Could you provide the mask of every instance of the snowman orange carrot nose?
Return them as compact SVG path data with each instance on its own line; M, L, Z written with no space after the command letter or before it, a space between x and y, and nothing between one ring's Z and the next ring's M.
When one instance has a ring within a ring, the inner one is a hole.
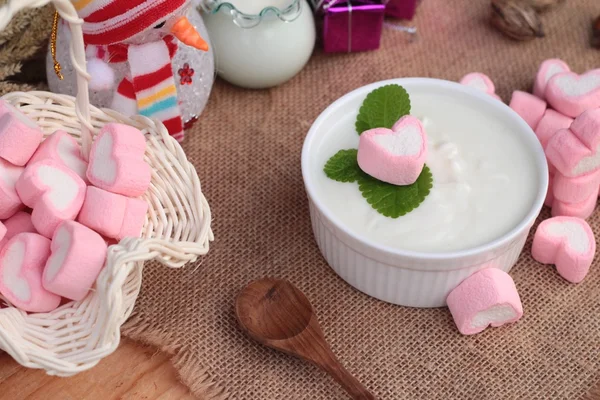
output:
M200 50L207 51L209 50L208 44L207 44L196 30L195 28L186 17L183 17L177 21L172 28L171 33L176 37L183 43L190 46Z

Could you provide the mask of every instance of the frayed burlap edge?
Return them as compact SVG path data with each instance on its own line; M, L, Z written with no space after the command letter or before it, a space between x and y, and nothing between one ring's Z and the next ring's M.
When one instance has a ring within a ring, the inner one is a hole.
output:
M122 332L124 336L133 337L140 343L153 346L170 356L170 361L176 370L178 378L182 384L188 387L193 394L203 400L226 400L230 399L230 395L226 390L216 383L210 373L208 368L202 366L202 361L196 357L167 332L155 331L141 318L133 314L123 328ZM581 400L600 400L600 381L598 381ZM164 345L164 343L173 343L170 345Z
M168 332L153 330L152 327L137 315L132 315L126 324L122 327L122 335L129 337L134 337L139 342L144 344L153 346L170 356L170 361L176 370L179 379L194 395L199 396L203 400L225 400L229 399L229 395L225 389L219 386L209 372L208 368L203 366L203 362L193 355L193 351L188 351L181 343ZM170 345L163 345L168 342Z

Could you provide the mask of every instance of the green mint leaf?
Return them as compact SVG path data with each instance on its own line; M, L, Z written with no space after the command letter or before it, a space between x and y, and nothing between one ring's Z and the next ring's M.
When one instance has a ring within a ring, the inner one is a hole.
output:
M387 217L397 218L406 214L419 206L429 194L433 184L433 178L430 169L425 165L417 181L410 185L404 186L398 186L383 182L363 173L358 180L360 190L363 196L371 206L381 214Z
M390 128L403 116L410 114L411 108L410 97L406 90L401 86L393 84L381 87L368 94L360 109L355 126L359 135L368 130L375 128Z
M327 176L328 177L339 182L354 182L364 175L357 162L357 149L349 149L347 150L341 150L329 159L324 167L324 171Z

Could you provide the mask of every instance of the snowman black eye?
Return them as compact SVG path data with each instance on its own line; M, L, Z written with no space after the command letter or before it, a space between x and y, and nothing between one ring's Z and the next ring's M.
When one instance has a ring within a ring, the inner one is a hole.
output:
M155 26L154 29L159 29L164 27L166 23L166 21L163 21L163 22Z

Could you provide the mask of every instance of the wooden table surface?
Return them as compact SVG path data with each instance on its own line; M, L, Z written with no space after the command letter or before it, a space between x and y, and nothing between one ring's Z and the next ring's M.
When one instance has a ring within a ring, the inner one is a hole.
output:
M46 375L43 371L27 369L20 366L6 353L0 353L0 399L13 400L37 399L44 400L71 400L96 399L109 400L114 399L159 400L190 400L195 399L186 387L179 382L177 375L167 356L153 348L139 345L133 342L123 339L120 346L115 353L101 361L95 368L70 378L59 378Z

